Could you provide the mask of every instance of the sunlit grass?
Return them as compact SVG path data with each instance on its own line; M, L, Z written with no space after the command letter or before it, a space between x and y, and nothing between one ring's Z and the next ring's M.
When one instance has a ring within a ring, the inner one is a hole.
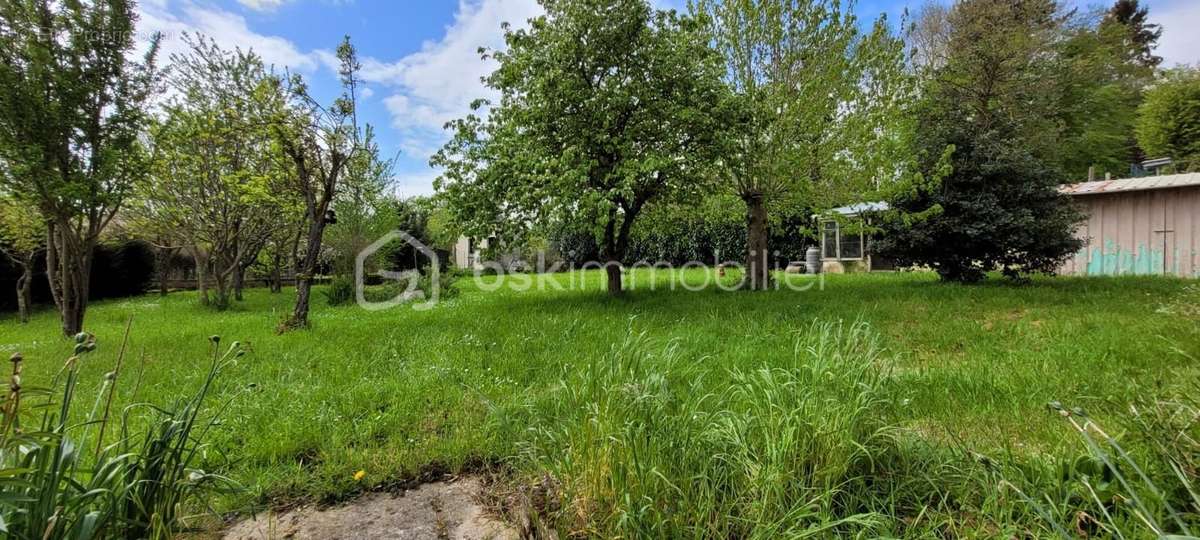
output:
M671 362L718 390L733 369L745 374L793 363L795 343L812 328L812 321L863 321L880 337L879 365L888 374L887 399L876 406L881 417L921 441L940 448L968 448L983 454L1039 456L1078 454L1081 443L1044 406L1051 400L1082 406L1101 422L1123 413L1130 397L1158 394L1200 376L1200 368L1174 349L1200 356L1197 320L1170 308L1188 293L1185 281L1155 278L1039 279L1024 287L998 282L975 286L946 285L925 274L828 275L822 287L754 293L721 290L712 275L694 269L675 276L643 269L633 273L635 289L620 299L603 294L601 273L593 271L549 276L541 290L515 291L508 286L526 277L459 281L463 293L424 312L405 307L373 313L351 305L331 308L316 294L311 330L275 335L274 330L291 305L292 295L253 290L234 308L220 313L200 307L189 292L104 302L89 309L86 329L99 337L100 347L82 369L83 384L96 386L111 367L124 323L134 317L129 370L144 370L138 395L119 387L116 402L169 402L204 378L208 335L243 341L249 352L223 376L251 389L230 404L207 459L211 468L226 471L259 494L278 501L341 498L362 489L408 481L428 471L452 470L508 460L519 453L527 426L506 422L505 410L552 393L560 382L607 358L634 333L651 350L672 349ZM43 382L57 371L71 344L59 336L54 312L42 311L25 327L8 314L0 320L0 349L25 353L27 381ZM692 293L680 285L706 283L708 287Z

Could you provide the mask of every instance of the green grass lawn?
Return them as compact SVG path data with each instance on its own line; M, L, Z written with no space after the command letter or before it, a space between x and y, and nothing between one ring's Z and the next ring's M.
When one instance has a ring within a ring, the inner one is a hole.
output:
M1176 391L1200 378L1200 340L1195 309L1200 293L1190 282L1159 278L1044 278L1019 286L996 280L977 286L942 285L930 274L833 275L820 290L750 292L668 290L669 278L661 277L652 291L645 269L636 274L639 288L616 300L600 292L602 277L597 271L556 276L562 283L586 281L588 290L484 291L468 280L460 281L461 294L424 312L405 307L372 313L354 305L332 308L317 294L310 329L276 336L273 329L290 307L293 296L252 289L234 309L218 313L196 305L194 293L179 293L97 303L88 310L87 330L98 336L100 347L82 371L92 388L112 369L125 321L133 316L129 363L117 401L166 403L185 395L204 377L211 334L246 343L249 352L223 376L224 393L231 398L206 458L207 466L222 469L251 488L251 496L232 502L335 500L365 489L409 482L429 471L452 471L489 464L518 464L526 433L540 428L529 404L557 391L589 366L608 360L633 334L651 362L670 353L670 368L701 380L711 392L730 385L731 371L788 365L813 321L866 322L885 349L875 362L888 379L886 400L873 404L890 423L929 445L1020 458L1080 455L1083 443L1045 405L1052 400L1083 407L1103 423L1124 414L1131 399ZM26 384L44 384L60 367L72 345L59 335L56 314L45 310L23 327L9 314L0 319L0 352L24 352ZM130 393L139 371L141 379L136 397ZM368 473L360 483L351 478L360 469Z

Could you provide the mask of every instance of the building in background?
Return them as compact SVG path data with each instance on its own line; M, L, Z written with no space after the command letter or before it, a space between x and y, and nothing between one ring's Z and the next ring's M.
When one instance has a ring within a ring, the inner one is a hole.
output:
M453 264L456 268L474 270L482 269L482 253L490 246L491 238L478 240L471 237L464 236L460 236L453 248Z
M888 210L890 206L885 202L865 202L833 209L825 213L812 216L819 226L822 271L834 273L864 271L895 270L893 262L875 253L872 247L872 235L862 231L870 226L870 214Z
M1085 242L1084 247L1061 267L1060 273L1072 275L1166 275L1185 277L1200 277L1200 172L1093 181L1063 186L1062 191L1070 195L1082 208L1088 218L1080 225L1077 235Z

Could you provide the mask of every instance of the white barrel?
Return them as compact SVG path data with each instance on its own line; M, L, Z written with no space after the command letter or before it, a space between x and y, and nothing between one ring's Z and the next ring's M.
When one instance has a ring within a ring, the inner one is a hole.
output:
M819 274L821 271L821 252L819 248L815 246L807 248L806 255L806 265L807 273L812 274Z

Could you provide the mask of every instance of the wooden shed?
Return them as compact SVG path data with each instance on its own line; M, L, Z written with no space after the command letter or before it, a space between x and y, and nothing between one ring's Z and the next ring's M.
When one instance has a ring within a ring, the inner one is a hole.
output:
M1146 177L1093 181L1065 186L1061 189L1082 206L1087 218L1076 233L1085 243L1084 247L1060 269L1060 273L1074 275L1171 275L1183 277L1200 277L1200 172Z

